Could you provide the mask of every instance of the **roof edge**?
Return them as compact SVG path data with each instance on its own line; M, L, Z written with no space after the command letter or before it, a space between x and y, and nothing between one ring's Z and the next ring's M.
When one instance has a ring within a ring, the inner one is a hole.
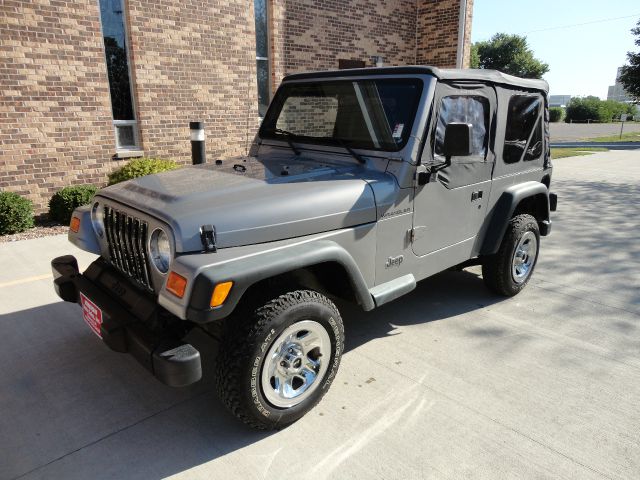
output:
M379 67L307 72L291 74L284 77L282 82L320 78L332 78L377 75L431 75L443 81L461 81L466 82L481 81L508 86L513 86L542 91L548 94L549 86L545 80L520 78L496 70L482 69L441 69L437 67L415 65L411 66Z

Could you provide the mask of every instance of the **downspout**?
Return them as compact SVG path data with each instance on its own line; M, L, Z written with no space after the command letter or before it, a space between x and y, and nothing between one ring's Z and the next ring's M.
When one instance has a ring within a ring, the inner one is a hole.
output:
M467 0L460 0L459 26L458 31L458 43L457 47L456 68L463 69L464 57L465 38L466 28L467 6Z

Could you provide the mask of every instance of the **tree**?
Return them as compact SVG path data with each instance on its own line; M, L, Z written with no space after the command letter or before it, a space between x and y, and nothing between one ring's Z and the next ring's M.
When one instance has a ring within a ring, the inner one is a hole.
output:
M586 121L591 121L607 123L612 121L612 119L619 119L621 114L632 113L633 108L627 103L610 100L604 101L594 96L581 97L583 98L576 97L572 98L566 108L566 122L577 121L583 122Z
M627 52L627 56L629 64L622 67L622 70L619 79L625 90L633 98L636 103L640 103L640 53ZM637 37L634 42L636 46L640 47L640 20L639 20L636 27L630 30Z
M527 43L526 37L514 34L497 33L488 41L477 42L472 46L471 57L471 64L472 68L492 69L499 70L505 73L525 78L540 78L549 71L549 65L535 58Z
M471 45L470 54L470 67L475 69L480 68L480 59L478 51L478 45L479 44L475 43Z
M561 107L550 107L549 110L549 114L550 116L549 121L552 122L560 122L563 118L565 114L564 109Z

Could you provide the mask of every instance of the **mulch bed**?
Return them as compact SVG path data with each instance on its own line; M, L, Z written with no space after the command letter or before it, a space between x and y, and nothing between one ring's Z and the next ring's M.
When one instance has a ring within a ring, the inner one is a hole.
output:
M68 233L68 225L61 225L57 223L44 223L37 225L33 228L21 233L0 236L0 243L37 238Z

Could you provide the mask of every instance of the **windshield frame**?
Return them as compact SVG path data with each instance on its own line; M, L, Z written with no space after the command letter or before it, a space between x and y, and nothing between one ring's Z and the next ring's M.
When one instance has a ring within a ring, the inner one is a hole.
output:
M278 118L284 105L285 100L290 97L287 94L290 87L305 85L328 84L362 82L368 81L375 82L395 82L412 83L417 86L416 97L408 123L403 126L407 134L403 136L401 142L390 148L384 148L384 144L379 147L359 145L347 138L340 138L353 149L376 152L398 152L404 149L412 138L414 129L419 122L417 118L421 110L421 106L426 89L425 80L419 76L373 75L371 76L343 77L298 80L283 82L274 96L258 131L258 136L262 139L268 139L286 142L286 136L272 131L267 125L276 128ZM290 137L298 144L308 144L321 146L343 148L338 141L328 137L321 138L301 135Z

